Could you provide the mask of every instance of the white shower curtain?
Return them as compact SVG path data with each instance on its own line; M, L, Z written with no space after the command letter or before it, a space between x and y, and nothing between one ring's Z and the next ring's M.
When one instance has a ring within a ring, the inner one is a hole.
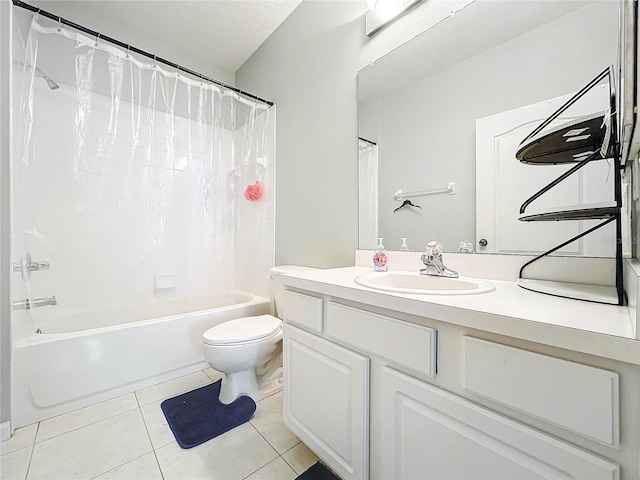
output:
M378 236L378 164L377 145L372 144L359 139L359 162L358 166L359 184L359 248L364 249L375 249L377 245L376 237Z
M260 262L260 240L265 197L273 197L263 177L273 170L272 109L210 83L133 54L113 45L34 15L26 42L24 59L13 59L16 76L21 78L19 104L15 106L15 138L12 158L13 232L13 260L29 252L34 260L46 260L52 265L48 272L34 272L24 286L27 297L57 296L58 307L38 310L59 316L69 312L109 310L182 299L197 307L198 299L249 287L238 283L237 271L247 273ZM243 195L249 185L252 195Z

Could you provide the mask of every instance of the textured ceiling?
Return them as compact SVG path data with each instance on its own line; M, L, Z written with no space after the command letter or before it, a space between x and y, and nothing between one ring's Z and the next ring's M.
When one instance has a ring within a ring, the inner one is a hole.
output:
M258 48L298 5L302 0L166 0L160 1L138 0L76 0L68 3L74 4L79 8L86 8L128 26L151 37L158 38L232 72L236 71Z

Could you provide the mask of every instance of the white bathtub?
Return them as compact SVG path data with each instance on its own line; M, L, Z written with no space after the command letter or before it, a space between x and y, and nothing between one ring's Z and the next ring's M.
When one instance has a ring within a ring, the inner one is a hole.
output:
M118 396L208 367L202 356L201 337L206 329L230 319L271 312L271 302L264 298L246 294L235 294L235 304L118 325L64 333L14 333L13 346L12 391L13 428L17 428ZM212 297L213 304L219 300Z

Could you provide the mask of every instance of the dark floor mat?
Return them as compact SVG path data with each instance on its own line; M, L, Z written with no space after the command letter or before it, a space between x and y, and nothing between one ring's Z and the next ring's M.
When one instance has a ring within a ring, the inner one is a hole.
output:
M163 401L161 407L178 444L185 449L191 448L203 443L244 423L251 419L256 409L256 403L249 396L241 396L231 403L227 405L220 402L219 396L222 379L214 383Z

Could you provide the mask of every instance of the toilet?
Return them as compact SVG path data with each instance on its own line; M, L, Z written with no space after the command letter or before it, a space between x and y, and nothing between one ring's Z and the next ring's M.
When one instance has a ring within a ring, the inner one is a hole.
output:
M224 373L219 398L222 403L229 404L241 395L249 395L255 402L282 389L282 347L283 323L279 318L266 314L235 319L222 323L207 330L203 335L203 348L205 360L217 371ZM270 269L272 280L271 284L277 313L282 304L283 289L280 283L272 278L278 275L309 270L314 268L289 265L284 265Z

